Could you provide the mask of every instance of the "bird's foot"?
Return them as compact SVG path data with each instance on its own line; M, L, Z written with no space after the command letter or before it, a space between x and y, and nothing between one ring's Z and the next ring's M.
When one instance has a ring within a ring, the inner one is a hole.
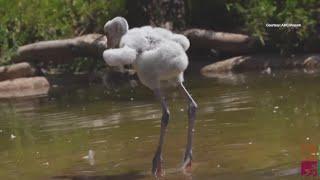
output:
M183 164L182 169L183 171L187 173L191 173L192 169L192 155L193 154L189 153L185 155Z
M157 155L153 158L153 162L152 173L155 177L161 177L165 175L163 174L165 174L163 169L162 167L163 161L161 156L157 156Z

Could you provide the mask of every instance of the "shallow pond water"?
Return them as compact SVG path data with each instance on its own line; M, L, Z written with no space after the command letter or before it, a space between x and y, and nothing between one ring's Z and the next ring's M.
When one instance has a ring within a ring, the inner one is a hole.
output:
M271 74L253 73L230 75L208 78L195 74L187 74L185 84L199 104L194 145L194 158L192 174L186 175L177 170L181 164L186 140L187 117L185 100L175 91L168 90L171 118L164 148L166 179L288 179L300 179L300 165L301 159L300 146L305 143L319 143L320 106L320 75L300 72L276 72ZM16 100L4 100L0 102L0 179L153 179L150 173L152 157L158 141L161 111L157 102L150 91L141 85L133 89L125 87L117 89L109 90L100 85L90 86L79 84L54 87L48 97L41 97Z

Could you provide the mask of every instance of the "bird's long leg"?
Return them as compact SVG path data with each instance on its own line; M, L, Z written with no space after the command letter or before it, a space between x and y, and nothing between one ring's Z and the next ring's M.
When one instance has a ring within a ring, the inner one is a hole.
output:
M161 103L162 111L163 112L161 122L161 126L160 135L159 144L157 148L156 152L154 156L153 161L152 173L156 176L161 176L163 175L162 164L162 149L167 126L169 121L169 110L166 102L165 97L162 93L160 89L155 89L154 92L155 96L158 98Z
M182 94L187 98L188 102L188 129L187 140L186 151L185 151L183 167L184 169L189 168L187 169L191 168L192 156L192 146L194 129L196 114L197 105L196 103L191 96L182 83L180 83L178 87Z

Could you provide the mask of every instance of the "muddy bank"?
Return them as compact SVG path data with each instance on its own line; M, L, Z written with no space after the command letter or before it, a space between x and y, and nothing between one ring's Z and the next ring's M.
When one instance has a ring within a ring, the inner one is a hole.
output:
M311 70L320 68L320 54L309 54L297 55L289 57L283 57L279 55L273 54L258 54L260 55L239 56L223 60L206 66L201 69L201 74L216 73L241 72L260 70L275 69L307 69Z

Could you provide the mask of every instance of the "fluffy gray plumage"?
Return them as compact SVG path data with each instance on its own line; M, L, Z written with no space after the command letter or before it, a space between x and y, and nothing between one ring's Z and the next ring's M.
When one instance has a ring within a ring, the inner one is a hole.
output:
M128 29L128 23L123 17L116 17L105 24L104 28L108 38L108 44L110 48L116 48L104 51L103 57L107 64L111 66L122 66L128 64L132 64L137 73L140 80L143 84L152 89L159 88L160 86L160 81L165 80L173 82L183 82L183 73L188 65L188 58L185 52L190 46L189 40L183 35L172 33L171 31L161 28L155 28L150 26L146 26L138 28Z

